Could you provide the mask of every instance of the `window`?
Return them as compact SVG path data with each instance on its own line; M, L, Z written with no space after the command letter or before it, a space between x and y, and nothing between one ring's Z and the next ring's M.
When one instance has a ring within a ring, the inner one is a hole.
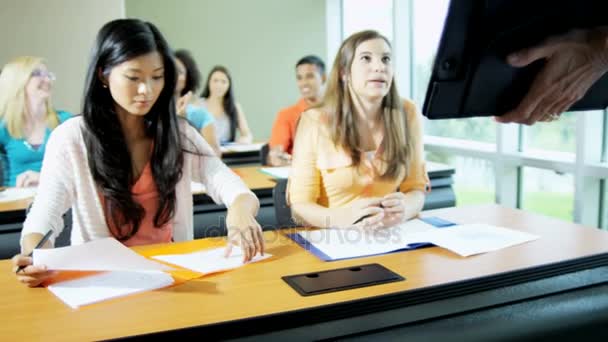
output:
M426 160L444 164L454 167L456 171L453 177L454 183L453 187L456 199L456 206L476 204L491 203L495 203L495 182L493 164L483 159L459 156L448 153L436 152L429 152L426 156Z
M562 114L560 119L554 122L538 124L524 127L524 150L547 150L571 153L575 153L576 149L576 116L581 114L571 112L567 112Z
M559 121L548 123L539 123L532 126L498 124L490 117L449 120L424 120L424 141L427 160L451 165L455 168L454 185L457 205L498 202L502 205L524 209L570 221L608 228L608 137L608 115L606 111L588 111L590 112L563 113ZM336 0L332 3L340 7L341 23L334 26L345 37L363 29L376 29L392 40L397 83L401 94L412 98L418 108L422 108L435 53L439 41L450 0L421 1L379 0ZM335 45L338 40L334 34L327 38Z
M449 0L435 0L433 1L414 1L414 9L413 56L414 100L418 107L422 107L430 76L435 53L441 36L444 20L449 4ZM473 140L493 143L496 139L496 124L492 118L484 117L453 120L425 120L425 133L429 135Z
M531 211L569 221L573 221L574 197L574 180L572 174L561 174L552 170L548 170L531 167L524 167L522 174L522 186L523 190L522 197L522 209Z
M359 31L370 29L377 30L391 41L393 40L393 0L343 0L343 38L345 39L352 34Z

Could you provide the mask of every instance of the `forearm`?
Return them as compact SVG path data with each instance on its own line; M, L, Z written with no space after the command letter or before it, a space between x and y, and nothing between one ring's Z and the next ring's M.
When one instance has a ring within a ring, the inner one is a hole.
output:
M240 133L239 142L246 143L252 143L253 141L253 137L250 131L241 130Z
M21 250L21 254L26 255L27 255L33 251L33 250L42 239L43 235L39 233L30 233L23 237L22 242ZM50 241L46 241L42 248L51 248L53 247Z
M327 208L315 203L300 203L296 204L292 204L292 215L295 221L310 226L322 228L344 228L352 224L354 222L348 222L348 216L345 212L345 209L339 208Z
M221 157L221 151L217 141L213 125L209 125L201 129L201 134L203 137L213 150L216 155L216 156Z
M250 193L244 193L237 196L232 203L228 209L228 213L234 213L238 215L240 213L250 213L253 217L257 216L260 206L258 198L254 195Z
M417 216L421 211L424 205L425 195L423 191L418 190L414 190L404 194L405 198L404 197L405 207L403 213L403 221L409 220Z
M239 141L247 143L251 143L253 140L253 136L246 119L244 113L241 112L243 111L239 111L239 115L238 128L240 136Z

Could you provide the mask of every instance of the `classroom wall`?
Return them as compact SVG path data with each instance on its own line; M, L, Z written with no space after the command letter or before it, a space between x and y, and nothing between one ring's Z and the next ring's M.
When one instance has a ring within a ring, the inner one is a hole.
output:
M10 0L0 0L0 65L3 65L13 58L22 55L33 55L43 57L47 60L49 69L57 74L57 80L54 85L53 100L56 108L68 110L74 113L79 113L82 91L89 53L96 34L100 27L109 20L124 17L124 0Z
M256 141L268 140L275 115L280 108L293 104L298 100L299 94L295 82L295 64L300 57L309 54L316 54L324 58L326 54L326 39L325 0L221 0L177 0L169 2L165 0L125 0L126 16L150 21L157 25L174 49L185 48L191 51L205 79L209 70L216 64L223 64L231 71L237 100L243 107Z

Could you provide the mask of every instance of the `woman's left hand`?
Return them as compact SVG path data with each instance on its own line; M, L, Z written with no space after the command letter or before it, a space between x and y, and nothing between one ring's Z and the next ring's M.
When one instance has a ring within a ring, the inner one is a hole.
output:
M37 172L30 170L28 170L18 175L16 179L16 187L28 187L37 186L39 182L39 178L40 174Z
M258 209L252 209L251 203L241 203L249 200L243 201L236 200L228 210L226 219L226 223L228 232L228 243L225 254L226 257L230 256L234 245L239 246L242 250L244 255L243 262L248 262L257 254L263 255L265 246L261 225L255 220L255 212Z
M404 193L400 192L395 192L387 195L382 198L381 204L384 209L385 217L383 221L383 227L389 227L401 223L404 219L405 215L406 203L406 197Z

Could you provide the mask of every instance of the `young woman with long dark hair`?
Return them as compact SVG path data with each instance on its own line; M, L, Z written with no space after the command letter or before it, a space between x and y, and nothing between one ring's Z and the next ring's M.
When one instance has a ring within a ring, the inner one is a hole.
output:
M153 24L134 19L119 19L108 23L99 31L92 55L85 83L82 116L70 120L56 129L50 137L43 163L37 196L23 226L21 241L22 253L13 258L14 267L27 266L16 277L22 282L34 287L52 274L45 267L31 265L32 259L26 256L51 228L54 236L44 247L50 247L63 228L62 216L71 206L73 215L72 244L113 236L128 246L193 239L193 223L191 181L206 184L208 194L216 201L224 203L228 208L226 220L229 234L228 255L233 244L240 245L244 253L244 260L250 260L256 253L263 253L263 241L261 229L255 218L259 205L258 200L242 181L221 162L195 129L177 116L174 98L176 75L173 56L165 40Z
M209 72L205 87L201 95L200 104L204 106L214 115L216 128L216 133L219 140L220 144L230 142L251 143L253 139L246 117L240 104L236 102L234 94L234 89L232 78L227 68L220 66L216 66ZM239 135L237 138L237 131Z

